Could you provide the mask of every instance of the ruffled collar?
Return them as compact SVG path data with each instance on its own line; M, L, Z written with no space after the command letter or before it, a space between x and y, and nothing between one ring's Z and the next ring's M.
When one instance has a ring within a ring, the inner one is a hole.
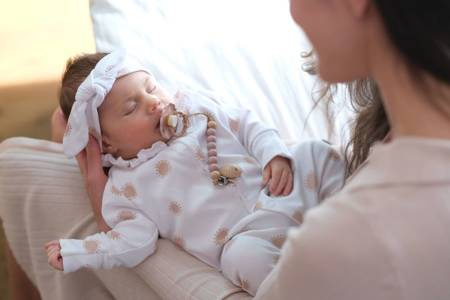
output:
M168 147L168 145L161 141L155 143L149 148L143 149L138 152L137 157L132 159L126 160L121 157L116 158L109 154L102 154L102 163L104 167L108 167L115 166L123 168L134 168L147 161L155 156L160 152Z

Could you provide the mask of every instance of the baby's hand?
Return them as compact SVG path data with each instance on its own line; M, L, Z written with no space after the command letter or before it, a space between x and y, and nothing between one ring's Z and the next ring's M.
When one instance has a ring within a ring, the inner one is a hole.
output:
M293 177L292 170L290 164L290 160L287 158L279 156L276 156L266 165L263 172L264 184L265 185L269 183L269 190L272 196L277 196L281 195L285 196L291 193L293 185Z
M61 247L59 241L55 240L49 242L45 245L45 249L47 253L48 258L48 262L51 266L57 270L63 271L63 259L60 253Z

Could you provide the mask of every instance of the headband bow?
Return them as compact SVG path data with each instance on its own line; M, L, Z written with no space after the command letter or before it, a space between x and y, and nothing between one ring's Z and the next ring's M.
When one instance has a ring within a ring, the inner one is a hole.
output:
M69 116L65 134L63 140L64 153L70 157L75 156L85 148L88 142L89 134L92 134L98 141L101 149L102 145L101 132L98 113L97 109L103 102L106 96L110 91L116 79L125 75L138 71L143 71L152 74L133 57L129 55L123 50L117 50L105 56L97 63L95 67L81 84L76 92L75 101L73 105Z

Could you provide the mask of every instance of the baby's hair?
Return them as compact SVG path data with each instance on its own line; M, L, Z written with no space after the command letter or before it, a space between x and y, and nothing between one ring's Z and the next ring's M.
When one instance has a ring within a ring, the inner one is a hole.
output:
M73 104L75 100L75 96L78 88L81 84L95 67L96 65L107 53L96 53L92 54L84 54L68 59L64 73L61 80L61 84L58 95L59 101L60 106L63 112L66 119L69 117Z

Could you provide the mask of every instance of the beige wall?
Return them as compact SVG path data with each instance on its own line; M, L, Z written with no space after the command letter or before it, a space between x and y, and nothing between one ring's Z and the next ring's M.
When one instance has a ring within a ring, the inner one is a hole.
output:
M64 63L68 57L81 52L91 52L95 50L89 11L89 0L0 0L0 86L58 79L64 67Z
M94 40L89 12L89 0L0 0L0 142L7 137L18 136L25 136L39 138L49 138L49 116L57 105L57 97L58 81L64 68L66 60L71 56L84 52L95 52Z

